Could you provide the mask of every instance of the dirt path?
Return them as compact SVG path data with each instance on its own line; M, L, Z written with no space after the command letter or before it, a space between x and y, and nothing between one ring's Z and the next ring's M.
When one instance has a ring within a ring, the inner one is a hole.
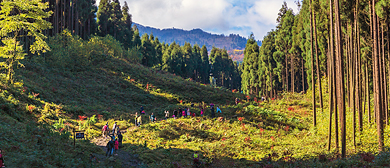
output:
M120 161L122 166L122 167L126 168L133 167L139 167L141 163L140 158L139 160L138 155L130 153L120 149L117 151L117 155L114 155L114 157L106 157L105 154L107 150L106 145L107 143L110 139L109 138L99 137L94 139L90 142L92 142L97 145L104 151L104 155L98 154L94 154L98 160L104 160L108 159L111 161Z

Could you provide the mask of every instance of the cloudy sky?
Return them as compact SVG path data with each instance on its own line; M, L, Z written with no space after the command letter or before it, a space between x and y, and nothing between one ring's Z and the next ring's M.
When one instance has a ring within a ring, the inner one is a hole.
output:
M195 28L200 28L208 32L212 33L229 35L230 34L238 34L244 37L248 37L252 31L253 32L257 40L262 40L268 31L275 28L276 24L277 13L281 7L284 0L119 0L123 6L124 1L127 1L134 22L147 26L163 29L173 27L187 30L191 30ZM285 0L289 8L293 9L295 13L298 11L295 0Z

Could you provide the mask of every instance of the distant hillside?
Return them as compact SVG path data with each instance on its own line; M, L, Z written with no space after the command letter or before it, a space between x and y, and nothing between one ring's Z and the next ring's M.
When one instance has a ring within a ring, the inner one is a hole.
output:
M159 29L151 27L145 26L135 23L133 23L137 26L141 36L146 33L148 34L152 34L156 37L158 37L161 42L164 42L169 44L175 41L178 45L184 45L186 41L193 45L197 44L201 46L205 45L210 52L212 46L219 48L224 48L229 51L229 55L230 54L234 61L239 61L240 63L243 59L243 54L241 53L234 55L234 50L244 50L246 45L247 39L236 34L230 34L229 36L213 34L204 31L200 29L186 30L178 29L174 28L164 29ZM258 41L259 46L261 45L261 41Z

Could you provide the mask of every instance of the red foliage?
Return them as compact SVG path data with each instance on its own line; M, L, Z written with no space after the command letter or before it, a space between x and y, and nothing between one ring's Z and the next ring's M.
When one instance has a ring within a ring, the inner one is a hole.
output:
M99 114L97 116L99 121L100 120L103 118L103 115Z
M82 121L88 117L86 116L78 116L80 120L81 121Z
M183 100L178 101L180 102L181 105L183 101Z
M287 126L283 129L287 132L289 130L289 126Z
M241 121L245 118L243 117L239 117L238 120Z
M31 112L36 108L33 106L28 106L28 110Z
M294 111L294 108L290 107L287 109L290 111Z
M220 139L223 141L224 141L227 139L225 138Z
M273 100L275 100L275 98L270 99Z
M271 136L271 140L274 141L275 140L274 136Z
M250 101L250 96L247 95L246 97L248 102Z
M250 137L246 137L244 140L247 142L248 142L252 139Z

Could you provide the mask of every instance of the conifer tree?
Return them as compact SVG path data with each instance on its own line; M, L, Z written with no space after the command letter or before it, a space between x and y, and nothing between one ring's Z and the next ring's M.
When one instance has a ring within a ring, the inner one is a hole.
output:
M258 67L254 65L255 62L258 63L259 49L259 48L256 41L255 42L254 36L255 35L251 34L248 39L244 52L243 69L241 77L242 79L242 90L247 94L253 94L254 88L255 87L254 83L256 80L257 69Z
M110 32L109 27L110 21L109 21L111 14L111 8L110 0L101 0L99 4L98 10L97 13L97 17L98 31L100 36L104 36L108 34Z
M6 79L9 84L13 82L14 67L21 64L19 60L23 59L26 54L19 40L20 37L25 36L20 32L24 31L27 32L27 36L32 36L33 42L29 49L30 52L39 54L46 51L50 50L49 46L45 42L46 37L43 33L43 31L51 27L51 23L45 20L47 18L53 13L44 11L48 8L48 3L43 3L39 0L20 0L16 1L10 0L3 0L0 4L1 4L0 13L0 35L2 42L4 45L0 47L0 57L4 58L4 62L0 62L0 66L6 70Z
M208 83L208 82L210 70L209 60L208 56L208 52L206 47L204 44L201 49L200 55L201 53L201 59L202 63L200 67L201 67L201 79L205 85L206 84Z

